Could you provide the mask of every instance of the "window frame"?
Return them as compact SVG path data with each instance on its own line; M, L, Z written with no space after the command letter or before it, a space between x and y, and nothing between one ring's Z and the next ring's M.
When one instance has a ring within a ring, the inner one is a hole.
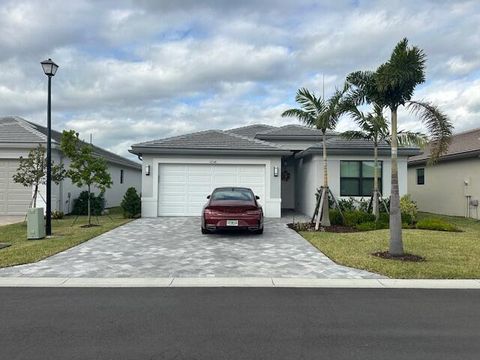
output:
M370 180L374 181L374 177L363 177L363 163L374 163L374 160L340 160L340 196L363 197L370 196L373 194L363 194L363 186L364 180ZM359 163L359 176L357 177L342 176L341 169L342 162L355 163ZM342 185L342 179L354 179L358 181L357 190L355 194L346 194L341 190L343 190ZM383 161L378 159L379 177L378 175L379 185L379 191L382 192L383 186Z
M423 167L421 168L417 168L416 171L416 185L425 185L425 168ZM422 182L419 181L420 177L419 172L421 169L423 173L421 176Z

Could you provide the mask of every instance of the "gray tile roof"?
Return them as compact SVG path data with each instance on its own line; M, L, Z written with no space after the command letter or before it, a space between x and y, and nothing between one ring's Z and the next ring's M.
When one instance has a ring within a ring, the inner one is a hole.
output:
M478 156L480 152L480 128L470 130L456 134L451 137L451 141L448 149L446 153L440 156L440 160L444 159L455 158L463 158L471 156ZM409 159L409 163L422 162L427 161L430 157L430 145L427 145L422 154L414 156Z
M333 136L326 140L327 152L330 154L373 154L374 146L373 141L362 139L351 139L353 140L346 139L340 136ZM323 146L322 142L320 142L299 153L298 157L313 153L323 153ZM398 154L404 156L415 155L419 153L419 149L415 147L399 147ZM389 155L391 147L387 142L382 142L378 145L379 155Z
M47 128L16 116L6 117L0 118L0 143L18 144L46 143L47 137ZM139 169L141 168L141 164L118 155L92 144L95 154L102 157L111 162L132 167ZM52 144L60 144L62 133L52 129Z
M251 138L253 138L259 133L260 133L271 130L276 129L276 127L264 124L253 124L255 125L250 125L236 128L227 130L226 131L230 133L235 133L235 134Z
M0 118L0 143L25 143L23 144L41 143L46 141L46 136L42 133L31 127L27 121L21 118L14 116L9 116Z
M340 136L336 136L326 140L327 149L342 149L346 148L363 149L374 149L374 145L373 141L362 139L346 139ZM378 144L378 149L390 149L390 145L384 141ZM322 145L321 143L317 146L321 147Z
M252 151L286 151L283 148L267 142L242 136L228 131L214 130L208 130L162 139L150 141L132 145L132 149L139 148L168 149L195 150L229 150Z
M290 124L262 132L256 134L258 138L264 138L280 136L299 136L301 137L322 136L321 130L297 124ZM327 131L327 134L336 134L331 131Z

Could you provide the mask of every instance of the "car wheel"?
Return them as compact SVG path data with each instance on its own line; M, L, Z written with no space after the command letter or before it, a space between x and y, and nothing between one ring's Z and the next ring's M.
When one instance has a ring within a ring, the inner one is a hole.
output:
M254 231L255 234L263 234L264 228L263 230L263 226L262 228Z
M201 228L202 235L203 234L208 234L211 232L206 229L202 228Z

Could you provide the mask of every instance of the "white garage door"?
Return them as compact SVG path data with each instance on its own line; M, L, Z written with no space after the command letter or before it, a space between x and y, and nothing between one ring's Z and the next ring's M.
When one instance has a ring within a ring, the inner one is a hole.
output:
M8 159L0 159L0 215L24 215L26 212L29 206L32 194L31 189L27 188L20 184L15 183L11 177L15 174L19 164L18 160Z
M207 164L159 164L159 193L158 216L199 216L203 207L207 201L206 196L210 194L215 187L229 186L250 187L260 198L260 203L263 203L265 196L265 165L223 165L217 164L213 165Z

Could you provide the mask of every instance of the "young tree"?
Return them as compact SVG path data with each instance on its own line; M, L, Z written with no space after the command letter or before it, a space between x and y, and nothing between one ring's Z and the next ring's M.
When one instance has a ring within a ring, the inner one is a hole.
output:
M352 97L361 102L376 103L381 104L390 109L391 117L391 185L390 218L390 240L389 253L394 256L400 256L404 254L402 237L400 203L398 183L398 164L397 159L398 145L397 112L399 107L404 106L414 114L418 115L421 120L426 126L430 136L432 145L431 154L431 160L434 161L447 150L453 126L446 115L436 106L428 102L411 100L416 86L425 81L425 63L426 57L423 51L417 47L409 47L406 37L398 43L394 49L389 60L378 68L375 72L363 71L352 73L347 77L347 81L353 86Z
M382 105L374 104L372 113L365 114L355 105L351 103L347 105L348 112L360 128L359 130L344 131L341 135L347 139L363 139L373 142L374 150L374 182L372 192L372 212L375 216L376 221L378 221L379 215L379 203L381 195L379 188L378 176L379 172L378 163L378 147L381 142L391 143L388 120L384 117ZM400 131L398 134L399 145L406 146L414 145L423 147L427 141L427 137L423 134L418 132Z
M323 203L319 204L320 222L321 226L330 226L328 196L329 198L328 177L327 146L326 145L326 134L328 130L334 130L340 117L344 111L342 100L345 90L336 90L332 97L326 101L321 97L319 97L304 88L298 90L295 100L301 106L298 108L288 109L282 113L282 117L295 117L308 126L320 129L322 133L323 155L324 164L323 169L323 186L321 198Z
M69 168L66 172L66 176L70 178L72 183L80 187L86 185L88 193L88 226L91 226L91 211L90 196L92 187L96 187L103 192L111 186L112 182L106 161L102 158L94 155L92 146L84 143L79 139L78 134L71 130L69 131L63 131L60 147L63 152L71 161Z
M19 183L26 187L33 188L33 194L31 206L32 208L36 208L37 196L38 198L39 185L44 185L46 182L46 149L40 144L35 148L30 150L27 158L20 157L19 162L19 166L16 173L13 177L14 182ZM57 185L62 181L65 176L65 171L62 164L56 165L52 163L52 179Z

